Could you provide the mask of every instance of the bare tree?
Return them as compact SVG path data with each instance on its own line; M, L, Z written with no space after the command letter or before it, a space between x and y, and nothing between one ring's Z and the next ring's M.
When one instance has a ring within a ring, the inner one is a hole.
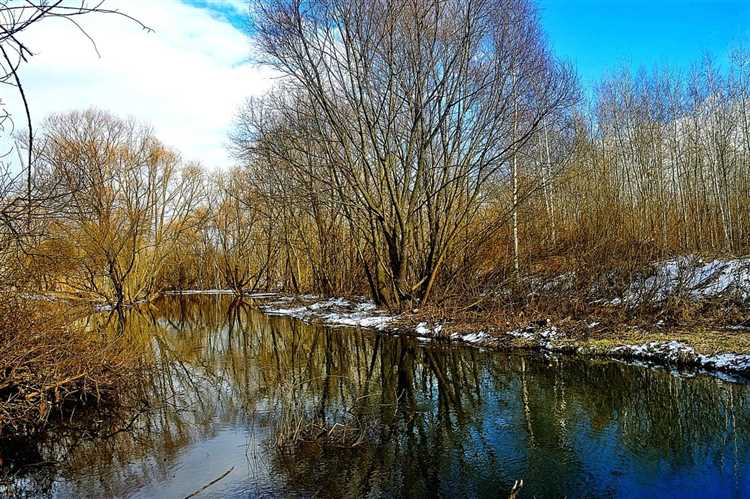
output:
M545 117L573 103L574 85L570 73L550 56L539 32L536 14L525 0L404 0L393 2L326 0L274 0L255 4L255 19L260 48L267 62L287 76L288 88L300 97L289 121L287 143L295 143L298 151L313 136L324 159L318 166L326 171L320 176L347 211L347 219L367 245L361 256L376 302L397 306L414 299L426 301L460 231L477 216L487 183L501 175L507 177L509 160L536 133ZM278 110L289 116L289 109Z
M45 123L38 153L41 164L38 172L53 193L58 190L52 210L56 215L50 223L48 241L61 241L68 246L65 251L58 251L57 258L68 259L72 267L63 280L66 287L95 300L103 300L117 307L143 299L148 299L158 292L157 279L168 254L177 250L183 234L199 222L192 214L203 196L200 170L192 166L183 167L178 156L155 139L149 129L133 121L123 121L103 112L93 110L52 116Z
M94 50L96 50L95 41L86 32L77 19L81 16L91 14L109 14L119 16L136 23L146 30L151 30L138 20L119 10L106 8L106 0L69 2L62 0L0 0L0 83L16 87L23 104L27 131L25 142L26 157L25 161L26 179L27 224L31 224L32 198L33 142L34 138L30 103L24 89L21 76L23 65L29 62L34 55L32 46L24 38L24 34L33 26L50 19L60 19L70 22L72 26L91 41ZM0 124L6 129L11 118L6 108L0 109Z
M268 216L271 205L264 205L262 196L255 196L255 186L247 181L247 175L243 172L235 169L217 178L216 195L211 219L216 236L220 258L219 269L227 285L239 295L256 290L260 284L272 285L269 272L278 251L275 220Z

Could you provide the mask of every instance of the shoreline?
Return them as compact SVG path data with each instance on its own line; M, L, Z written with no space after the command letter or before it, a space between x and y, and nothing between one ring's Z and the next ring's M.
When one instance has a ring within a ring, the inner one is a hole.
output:
M247 296L259 301L258 309L267 315L294 318L304 322L321 324L331 327L352 327L372 330L392 336L411 336L423 341L445 342L500 351L519 350L534 350L542 352L579 355L623 361L645 362L649 365L682 369L696 369L708 373L728 373L750 378L750 331L736 330L730 332L701 329L696 330L658 327L648 329L631 326L594 331L598 323L587 324L582 320L567 328L548 321L539 321L522 328L504 330L495 326L454 329L447 318L428 323L412 314L391 315L365 299L327 298L311 295L262 294ZM590 331L580 331L585 323Z
M738 375L750 380L750 328L739 327L719 329L662 327L658 323L649 328L627 325L620 327L603 327L597 322L579 320L565 326L547 320L532 322L523 327L509 328L488 323L457 326L453 321L443 318L426 321L416 311L395 315L379 308L365 297L326 297L309 294L297 295L273 292L244 293L243 298L255 300L260 311L270 316L289 317L309 323L321 324L330 327L347 327L367 329L391 336L409 336L425 342L432 341L502 351L523 350L584 356L621 361L646 363L651 367L663 367L698 371L716 375L725 374ZM199 296L240 296L230 289L192 289L161 292L162 297ZM39 296L34 299L48 301L60 301L59 297ZM108 308L100 305L93 307L95 313L107 312ZM131 307L144 303L133 303Z

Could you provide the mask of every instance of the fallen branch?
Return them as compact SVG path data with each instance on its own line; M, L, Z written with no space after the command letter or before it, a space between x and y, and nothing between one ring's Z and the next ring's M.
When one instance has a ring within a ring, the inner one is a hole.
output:
M223 474L217 478L202 487L202 488L198 489L189 495L184 498L189 499L198 495L209 487L223 479L233 471L234 467L232 467Z

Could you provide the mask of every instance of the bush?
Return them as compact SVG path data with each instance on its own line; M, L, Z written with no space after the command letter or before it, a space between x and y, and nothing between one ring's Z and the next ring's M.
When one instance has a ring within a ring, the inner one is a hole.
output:
M6 294L0 297L0 438L14 437L31 434L45 428L55 416L59 417L85 406L98 407L118 401L127 386L136 385L131 382L140 364L140 358L132 348L126 346L124 338L73 326L66 320L63 307L55 304L29 300Z

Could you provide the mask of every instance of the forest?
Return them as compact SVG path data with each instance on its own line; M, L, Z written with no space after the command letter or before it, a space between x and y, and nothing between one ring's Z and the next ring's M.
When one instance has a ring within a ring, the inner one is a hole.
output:
M25 116L5 114L2 132L13 137L15 149L4 156L0 182L0 431L30 431L47 423L51 409L76 400L117 400L146 367L123 328L113 333L80 329L75 320L96 309L120 321L128 309L149 304L170 291L228 290L244 301L258 292L366 299L390 313L423 313L435 318L522 325L534 321L605 319L624 325L665 320L672 326L744 324L750 319L742 283L695 301L693 287L657 300L658 287L638 289L639 299L624 298L668 261L692 270L703 261L740 262L736 276L750 276L741 264L750 246L750 51L735 49L728 65L703 57L686 70L663 67L619 70L604 77L592 90L583 89L573 64L553 54L532 0L256 0L248 8L256 61L279 75L272 91L237 108L227 142L236 166L223 170L200 164L165 145L146 122L93 107L51 115L32 126ZM146 23L97 5L71 7L61 3L0 1L3 83L21 95L28 49L20 39L24 31L53 17L118 16L126 23ZM24 99L28 114L35 104Z
M525 297L538 280L569 274L577 291L613 297L644 264L679 255L726 256L748 252L748 156L750 152L750 55L737 51L728 70L706 59L684 75L662 70L619 73L599 83L591 101L582 97L573 70L549 53L530 4L506 1L465 5L461 2L426 3L407 16L400 8L367 14L345 2L315 2L316 11L292 10L293 2L264 2L255 17L264 58L285 76L275 91L240 108L230 141L238 166L229 171L210 171L162 145L145 124L92 108L48 117L35 131L28 170L19 174L7 167L2 181L3 262L5 288L119 307L151 299L166 290L228 288L240 294L260 290L344 296L367 295L380 305L403 309L419 304L470 303L490 291L484 307L527 307ZM29 143L20 132L20 148Z

